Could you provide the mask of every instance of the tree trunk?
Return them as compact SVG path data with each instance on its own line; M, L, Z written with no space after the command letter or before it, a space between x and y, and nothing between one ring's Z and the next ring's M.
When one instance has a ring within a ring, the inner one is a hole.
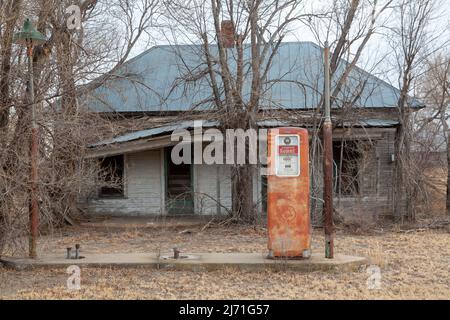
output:
M405 216L409 222L415 222L415 210L413 202L414 182L412 163L411 154L411 127L409 110L403 110L401 113L401 122L397 128L395 140L395 157L393 189L393 211L395 220L402 222Z
M9 93L10 85L9 78L11 66L12 44L13 33L17 22L22 1L21 0L17 0L10 3L5 4L5 7L10 9L6 13L8 19L4 27L2 39L0 56L2 57L1 61L0 76L0 130L3 130L8 125L10 104L10 91ZM0 147L4 148L6 141L6 135L0 135Z
M410 176L414 174L412 166L411 151L411 136L410 136L412 129L409 122L409 114L408 114L406 123L407 129L405 133L404 144L404 149L402 161L403 163L403 174L406 178L404 179L405 185L405 203L406 217L409 222L415 222L415 207L413 202L415 197L413 197L415 186L414 181L414 177Z
M448 174L447 172L446 195L446 209L447 215L450 215L450 147L448 142L450 142L450 132L448 129L447 132L447 166Z
M395 160L394 164L393 185L392 201L393 209L393 215L395 221L402 221L403 217L402 198L403 171L401 159L402 157L402 151L401 151L403 140L403 125L399 124L396 131L395 140Z
M250 141L245 141L245 164L236 164L232 165L231 173L232 195L232 210L233 218L240 222L252 224L256 221L256 211L254 206L253 193L253 180L255 169L255 165L249 163L251 150L249 145ZM245 130L249 129L253 129L256 127L254 119L251 113L246 110L244 111L240 105L235 106L234 119L232 129L241 128ZM235 158L238 153L237 144L235 144Z
M70 127L72 123L76 123L77 112L76 87L74 76L74 69L76 58L73 48L71 36L67 30L63 29L58 32L56 39L56 52L58 64L58 74L61 90L61 103L60 124L55 127L55 137L53 153L54 163L59 166L55 170L56 179L63 182L57 185L56 189L49 192L53 195L55 204L59 203L55 208L55 216L61 220L62 216L69 214L77 211L76 194L76 190L73 190L72 180L76 177L77 164L81 150L81 146L77 136L77 130ZM71 145L67 145L66 141L71 141Z
M254 223L256 220L256 213L254 209L253 200L253 173L254 169L252 165L247 164L245 165L237 165L233 166L232 171L232 210L234 217L241 221L245 223Z
M22 0L12 0L14 1L2 2L2 4L6 10L4 11L7 22L2 25L2 35L0 47L0 55L1 59L0 64L0 150L2 150L2 154L0 154L0 172L9 170L8 165L8 159L11 154L8 141L8 132L11 100L10 95L10 76L11 68L12 46L13 34L20 12ZM2 252L7 238L5 230L7 223L7 214L0 209L0 256ZM6 199L8 193L5 185L1 184L0 187L0 194L4 194ZM17 144L17 141L12 142Z

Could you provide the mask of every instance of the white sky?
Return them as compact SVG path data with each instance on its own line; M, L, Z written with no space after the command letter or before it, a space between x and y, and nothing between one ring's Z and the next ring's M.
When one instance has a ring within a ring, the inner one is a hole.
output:
M368 43L358 64L362 68L397 86L397 74L393 67L392 60L394 58L392 50L389 46L385 36L375 34ZM441 34L441 38L435 42L436 49L443 49L447 52L450 52L449 42L450 38L450 0L438 0L437 10L435 12L436 17L430 25L436 34ZM318 41L312 32L307 27L302 24L298 23L293 31L286 36L284 41L310 41L318 43ZM307 9L311 8L315 9L323 5L329 5L333 0L308 0ZM149 48L147 41L142 40L134 49L131 56L135 56ZM153 44L167 44L168 40L154 40ZM391 24L396 17L386 17ZM320 42L323 42L325 39L321 37ZM330 43L335 39L329 38ZM161 37L155 36L155 38L163 39ZM443 41L447 41L444 46Z

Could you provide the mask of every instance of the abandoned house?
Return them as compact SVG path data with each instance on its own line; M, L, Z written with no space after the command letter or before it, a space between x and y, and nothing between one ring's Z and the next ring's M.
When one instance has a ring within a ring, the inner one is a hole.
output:
M80 200L80 204L87 212L124 216L164 215L169 214L225 214L231 205L230 166L225 164L174 164L170 156L171 148L176 142L171 141L171 134L176 129L193 130L194 120L203 120L203 129L217 127L218 123L214 118L214 105L207 75L203 72L205 64L201 45L154 46L126 63L116 71L117 76L105 81L87 96L85 103L90 110L107 116L119 114L122 118L147 117L155 123L141 130L134 130L89 146L89 158L98 160L101 166L107 168L119 183L115 187L101 186L86 198ZM393 169L394 165L394 138L398 123L396 107L399 93L398 89L356 66L332 103L335 206L345 214L360 213L371 215L381 215L390 213ZM262 128L293 126L308 128L310 135L311 208L314 213L321 210L321 145L320 141L321 99L323 91L323 48L311 42L287 42L280 45L270 65L257 117L258 126ZM253 182L254 201L259 213L264 214L266 207L266 177L260 173L264 165L258 165ZM331 92L347 63L342 59L332 79ZM418 100L411 99L410 104L414 111L423 107ZM260 147L258 153L267 153L266 148ZM196 80L186 82L187 75ZM243 54L250 55L247 47Z

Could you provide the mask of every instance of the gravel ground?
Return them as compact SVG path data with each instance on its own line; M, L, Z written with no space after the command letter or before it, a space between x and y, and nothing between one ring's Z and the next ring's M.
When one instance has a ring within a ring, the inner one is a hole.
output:
M272 272L240 272L232 269L212 272L188 272L151 270L139 268L127 269L82 268L81 273L81 291L69 291L66 287L67 275L63 269L53 269L29 271L15 271L0 268L0 299L450 299L450 232L446 230L433 230L419 229L410 233L398 230L382 231L369 235L355 235L339 231L336 236L336 252L369 257L371 264L380 267L380 289L368 289L367 281L371 274L366 268L350 273L332 273L326 272L298 273L286 271ZM64 255L65 247L80 243L83 250L98 253L159 251L168 252L177 245L184 252L266 252L265 230L241 227L227 228L210 228L200 233L200 228L180 229L111 229L67 228L55 231L52 236L42 236L40 243L40 252L60 252ZM322 251L324 242L321 230L314 230L312 251Z

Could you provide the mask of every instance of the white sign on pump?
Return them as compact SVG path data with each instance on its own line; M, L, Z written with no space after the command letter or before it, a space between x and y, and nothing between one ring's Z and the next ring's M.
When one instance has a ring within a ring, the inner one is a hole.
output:
M277 135L275 143L276 147L276 175L289 177L290 176L300 176L300 139L298 135L287 135Z

